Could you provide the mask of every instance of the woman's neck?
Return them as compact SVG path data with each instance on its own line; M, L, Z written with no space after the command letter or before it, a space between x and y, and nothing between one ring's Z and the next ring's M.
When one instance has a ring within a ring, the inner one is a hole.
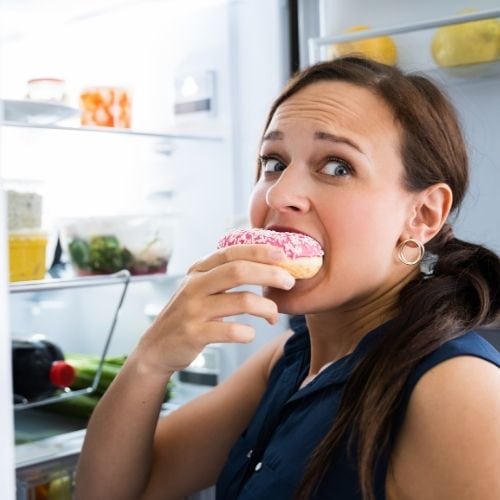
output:
M311 357L309 373L307 378L311 379L320 372L323 367L351 353L365 335L378 326L391 319L397 315L397 309L398 297L401 290L407 283L415 278L416 273L412 272L386 289L371 294L367 298L331 311L305 315L311 340Z

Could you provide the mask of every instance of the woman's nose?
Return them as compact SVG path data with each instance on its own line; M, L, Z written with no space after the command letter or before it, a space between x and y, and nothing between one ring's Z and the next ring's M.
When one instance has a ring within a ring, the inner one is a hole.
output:
M288 210L295 211L307 211L309 207L309 198L307 194L307 181L299 169L289 165L280 175L278 179L269 187L266 193L266 202L269 207L278 211L284 211Z

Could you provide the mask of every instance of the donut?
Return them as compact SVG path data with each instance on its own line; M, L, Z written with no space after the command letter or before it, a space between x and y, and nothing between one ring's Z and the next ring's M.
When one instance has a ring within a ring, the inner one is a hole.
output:
M300 233L288 232L280 232L272 230L258 229L239 229L225 234L219 241L217 245L218 249L224 248L235 245L248 244L270 244L282 248L284 252L285 256L284 260L277 265L289 271L292 276L297 279L304 279L313 277L319 270L322 265L324 252L318 242L309 236Z

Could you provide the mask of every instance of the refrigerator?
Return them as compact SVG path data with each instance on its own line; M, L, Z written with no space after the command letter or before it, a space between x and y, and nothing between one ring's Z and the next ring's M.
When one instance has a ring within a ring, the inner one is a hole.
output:
M488 0L434 2L335 0L117 0L69 2L53 0L19 2L1 0L0 91L4 115L0 132L0 178L3 184L0 229L0 314L2 370L0 417L5 443L0 452L5 498L32 498L50 483L69 488L84 433L81 420L48 415L44 406L12 409L10 337L39 333L47 335L66 351L118 356L128 353L178 285L191 264L214 250L218 238L228 229L247 225L247 204L255 176L257 147L269 106L293 72L331 56L331 46L389 36L396 48L398 64L404 69L424 72L444 86L451 96L463 120L471 157L472 179L470 192L454 225L458 237L484 243L500 252L500 226L495 217L500 174L497 118L500 110L500 50L490 61L442 67L432 57L432 40L439 29L468 21L499 21L500 1ZM43 223L48 235L46 267L53 265L59 228L67 219L105 215L166 214L171 220L172 250L165 275L131 276L120 274L82 279L72 275L66 247L60 258L67 266L42 280L9 284L5 194L13 182L27 182L43 196ZM200 359L176 378L172 399L163 408L164 414L227 377L249 356L288 326L288 318L283 315L273 328L260 320L236 318L256 326L256 340L250 345L209 345ZM82 113L66 114L80 109L82 92L100 86L127 90L131 103L131 127L81 126ZM65 98L50 111L36 110L26 104L31 82L43 79L63 81ZM198 493L197 498L213 498L213 489Z
M0 162L2 185L0 291L2 353L1 420L3 430L1 479L3 498L50 498L71 496L72 476L85 430L84 420L47 412L53 398L72 399L76 394L60 394L37 401L12 401L10 340L40 334L68 353L96 354L100 358L127 355L171 295L192 263L215 250L218 239L229 229L246 225L247 202L254 181L258 141L269 105L289 76L288 3L276 0L118 0L67 2L48 0L41 2L3 0L0 4L0 96L3 109ZM129 275L118 272L111 275L78 276L61 232L67 224L89 218L151 216L157 214L168 221L168 267L166 273ZM7 222L6 198L13 192L34 193L43 201L41 228L47 237L45 264L48 271L43 279L9 282L8 250L11 246L10 218ZM161 410L165 414L226 378L241 362L288 326L286 316L271 328L264 321L238 318L256 325L257 339L251 346L210 345L190 369L177 374L171 398ZM84 122L85 96L97 91L126 95L130 106L126 113L113 114L114 123ZM195 498L211 498L213 491L200 492Z

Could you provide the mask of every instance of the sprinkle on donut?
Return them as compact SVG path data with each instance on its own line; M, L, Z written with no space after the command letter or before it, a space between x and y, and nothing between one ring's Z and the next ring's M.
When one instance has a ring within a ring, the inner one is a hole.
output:
M234 245L243 244L269 244L281 247L286 255L289 259L295 259L303 257L310 257L323 256L324 253L319 243L312 238L304 234L289 232L280 232L271 230L259 229L240 229L228 233L218 241L217 248L223 248Z

